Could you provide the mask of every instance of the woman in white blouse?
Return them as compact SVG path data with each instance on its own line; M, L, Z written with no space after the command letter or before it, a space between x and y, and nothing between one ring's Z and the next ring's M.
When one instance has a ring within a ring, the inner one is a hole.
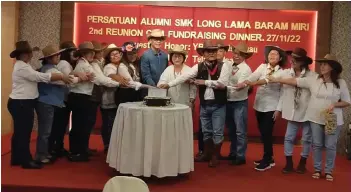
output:
M351 105L350 94L345 80L341 79L340 75L342 71L342 66L333 55L327 54L324 58L316 61L320 63L320 68L321 74L307 78L275 78L271 77L270 81L296 86L309 89L311 92L311 99L308 105L306 115L311 127L312 133L313 153L314 167L315 171L312 177L317 179L321 177L322 167L322 150L324 145L326 148L326 157L325 172L326 180L333 181L332 171L333 171L335 163L337 141L343 124L343 116L342 109ZM331 129L327 129L326 122L325 112L333 113L336 115L335 126L329 125Z
M305 89L294 86L287 85L283 85L282 89L282 93L276 110L282 112L282 117L288 121L284 141L284 153L286 157L286 165L281 172L286 173L290 173L294 171L293 158L292 159L295 138L300 127L302 128L302 149L300 161L297 167L296 172L301 174L306 172L306 161L310 153L312 136L310 125L309 121L306 118L306 113L307 107L310 101L311 94L309 89ZM311 58L307 56L307 52L302 48L297 47L292 51L287 51L288 54L291 55L291 68L283 70L279 73L275 73L272 77L292 78L290 77L304 78L308 78L317 74L309 70L309 65L313 62Z
M36 103L37 96L39 96L37 82L47 82L63 80L66 84L72 81L66 76L60 73L40 73L32 68L29 63L32 58L32 49L27 41L20 41L16 43L16 49L10 53L10 58L16 58L12 75L12 91L9 97L8 104L8 109L13 119L14 125L14 129L11 146L12 151L11 154L11 165L15 166L20 165L24 168L29 169L40 169L41 165L33 161L30 151L29 145L34 119L34 110Z
M89 161L89 152L88 150L90 133L94 125L91 123L94 122L88 119L92 118L96 118L96 114L97 106L91 99L94 84L107 86L108 87L115 87L120 86L118 82L113 80L110 78L105 76L99 71L90 64L94 59L95 50L93 44L90 42L84 42L79 45L79 49L74 53L79 57L78 62L73 72L84 72L93 74L94 77L92 81L80 82L75 85L71 89L68 100L70 105L72 109L72 127L70 133L70 150L71 154L69 156L70 161Z
M173 65L168 66L162 74L158 83L158 85L167 84L175 79L182 74L187 73L192 69L184 63L187 55L187 53L181 46L177 45L172 49L168 50L170 57L170 61ZM171 97L171 101L175 103L179 103L191 106L192 107L194 103L196 95L196 85L191 84L187 83L184 83L168 89L168 96Z
M104 152L107 152L110 140L113 125L117 110L117 106L115 103L115 94L116 88L106 87L105 86L102 96L101 112L102 118L102 126L101 133L104 146ZM117 75L117 69L121 61L122 57L122 52L120 47L118 47L114 44L110 44L104 52L105 64L103 71L104 75L111 78L115 78ZM124 85L128 85L125 81Z
M117 106L121 103L129 102L142 101L141 90L138 89L140 89L142 85L140 82L141 78L140 77L141 72L140 71L140 60L139 60L137 55L138 51L138 47L136 43L132 42L125 42L122 46L121 48L122 52L122 61L118 67L117 71L117 75L118 74L125 78L130 80L129 83L128 87L123 86L119 87L116 92L115 97L115 101Z
M277 112L275 112L279 102L280 94L281 87L279 83L267 84L269 75L270 76L281 71L282 71L282 66L286 63L287 57L285 51L280 48L276 46L266 46L264 52L266 63L262 64L250 75L248 79L242 83L238 84L237 88L242 88L251 85L249 86L260 85L257 89L254 105L254 108L256 112L256 116L261 136L262 141L264 146L264 153L262 159L254 162L256 166L255 169L259 171L264 171L276 165L273 158L273 129L276 118Z

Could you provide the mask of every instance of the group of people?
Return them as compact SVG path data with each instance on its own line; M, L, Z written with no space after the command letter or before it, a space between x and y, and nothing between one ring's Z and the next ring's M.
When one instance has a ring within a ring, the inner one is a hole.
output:
M325 144L327 151L327 158L325 171L328 181L333 179L332 172L335 160L337 139L343 124L342 109L350 105L350 95L345 81L340 78L342 66L334 57L328 54L325 58L320 60L320 74L310 71L309 66L313 61L302 48L297 48L293 51L286 51L276 46L265 46L265 62L253 72L246 62L254 53L249 52L246 44L241 42L233 47L233 62L224 59L230 45L225 45L223 41L206 40L197 52L205 60L190 67L186 65L187 51L180 46L176 46L167 53L160 49L166 38L161 30L155 29L147 36L150 47L138 58L138 45L134 42L127 42L119 47L114 44L105 44L94 41L80 43L77 48L72 41L64 42L59 46L49 45L42 50L42 67L37 71L30 66L33 50L27 41L16 42L16 48L9 57L17 59L14 65L12 89L8 103L8 109L12 116L14 123L11 164L20 165L24 168L39 169L44 164L52 163L56 158L66 156L70 161L77 162L88 161L95 151L89 148L90 134L95 124L97 108L100 106L102 117L102 138L106 153L108 149L111 132L119 103L141 101L147 93L147 88L152 87L167 89L172 102L188 105L193 108L197 92L200 100L200 110L199 151L195 158L195 162L209 162L210 167L217 167L220 159L229 159L233 165L246 165L248 106L248 95L252 92L252 87L257 86L254 108L264 148L263 158L255 162L257 171L264 171L274 166L272 137L274 124L280 113L288 122L284 146L286 164L282 172L289 173L294 171L292 159L294 141L297 131L301 126L303 130L303 149L297 171L303 174L306 170L305 166L312 142L315 168L314 178L320 178L322 169L322 149ZM38 132L36 154L33 161L29 148L29 142L34 120L34 110L38 116ZM230 153L227 158L220 154L224 136L224 126L227 125L231 142ZM336 124L326 133L326 116L321 115L324 111L335 116ZM70 113L72 113L72 127L69 133L69 152L64 149L64 137L68 125ZM289 56L291 56L291 68L284 69Z
M312 147L313 151L314 171L312 178L320 178L322 174L322 148L326 147L325 179L329 181L333 180L332 174L335 162L338 137L344 123L342 109L351 105L350 94L345 80L341 79L342 66L333 55L328 54L323 58L315 61L319 63L320 74L310 71L309 65L314 62L308 55L305 49L298 47L291 51L285 51L277 46L266 46L264 51L265 63L261 64L253 73L246 60L254 54L249 52L246 44L242 42L232 47L233 55L233 62L223 59L230 47L221 41L206 40L201 48L197 48L198 54L204 57L204 61L193 66L189 71L178 76L167 82L159 82L158 88L171 89L185 83L197 86L200 100L200 129L198 133L199 143L199 152L195 158L195 162L209 162L209 167L216 167L221 159L228 159L232 164L237 166L246 164L248 105L248 96L252 91L252 87L257 86L254 108L264 150L262 158L254 162L257 171L265 171L275 166L273 151L273 129L275 122L280 116L288 121L284 143L284 153L286 157L286 165L281 172L286 173L296 172L301 174L306 172L306 162ZM302 128L302 142L303 148L298 166L295 171L292 158L295 138L300 127ZM224 137L224 126L227 125L231 142L229 157L223 157L220 152ZM290 66L284 69L290 56Z

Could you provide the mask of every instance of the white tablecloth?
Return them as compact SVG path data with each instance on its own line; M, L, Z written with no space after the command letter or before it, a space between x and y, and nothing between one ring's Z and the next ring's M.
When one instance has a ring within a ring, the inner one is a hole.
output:
M149 177L152 175L159 177L174 176L184 173L188 173L194 170L193 149L193 127L191 110L188 106L180 104L175 104L174 106L162 107L148 107L138 102L120 104L117 113L114 123L107 158L107 162L110 167L114 168L122 174L131 174L135 176L140 176Z

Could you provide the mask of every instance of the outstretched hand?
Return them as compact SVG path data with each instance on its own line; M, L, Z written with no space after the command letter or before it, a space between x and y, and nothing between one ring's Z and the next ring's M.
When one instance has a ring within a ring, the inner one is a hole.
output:
M279 83L279 80L281 79L277 78L273 77L274 76L269 76L268 78L269 82L274 83Z
M244 88L248 86L244 81L243 83L239 83L234 86L235 87L238 89L240 89Z
M272 118L273 118L274 122L275 121L281 116L281 112L279 111L275 111Z
M167 84L161 84L157 87L159 88L164 89L169 89L169 85Z

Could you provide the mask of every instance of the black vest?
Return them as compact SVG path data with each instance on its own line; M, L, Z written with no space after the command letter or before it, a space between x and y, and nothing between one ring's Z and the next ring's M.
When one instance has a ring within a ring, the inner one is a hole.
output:
M218 89L213 89L215 99L210 101L212 102L210 103L219 104L226 104L227 100L227 92L225 88L224 90ZM208 77L209 73L207 69L207 68L203 62L199 64L198 65L198 73L196 79L210 80L209 79ZM204 93L205 95L206 86L204 85L200 85L202 86L198 86L199 92L200 104L205 104ZM217 72L213 75L211 75L211 80L218 80L219 77L224 63L223 62L219 62L217 63L218 67Z

